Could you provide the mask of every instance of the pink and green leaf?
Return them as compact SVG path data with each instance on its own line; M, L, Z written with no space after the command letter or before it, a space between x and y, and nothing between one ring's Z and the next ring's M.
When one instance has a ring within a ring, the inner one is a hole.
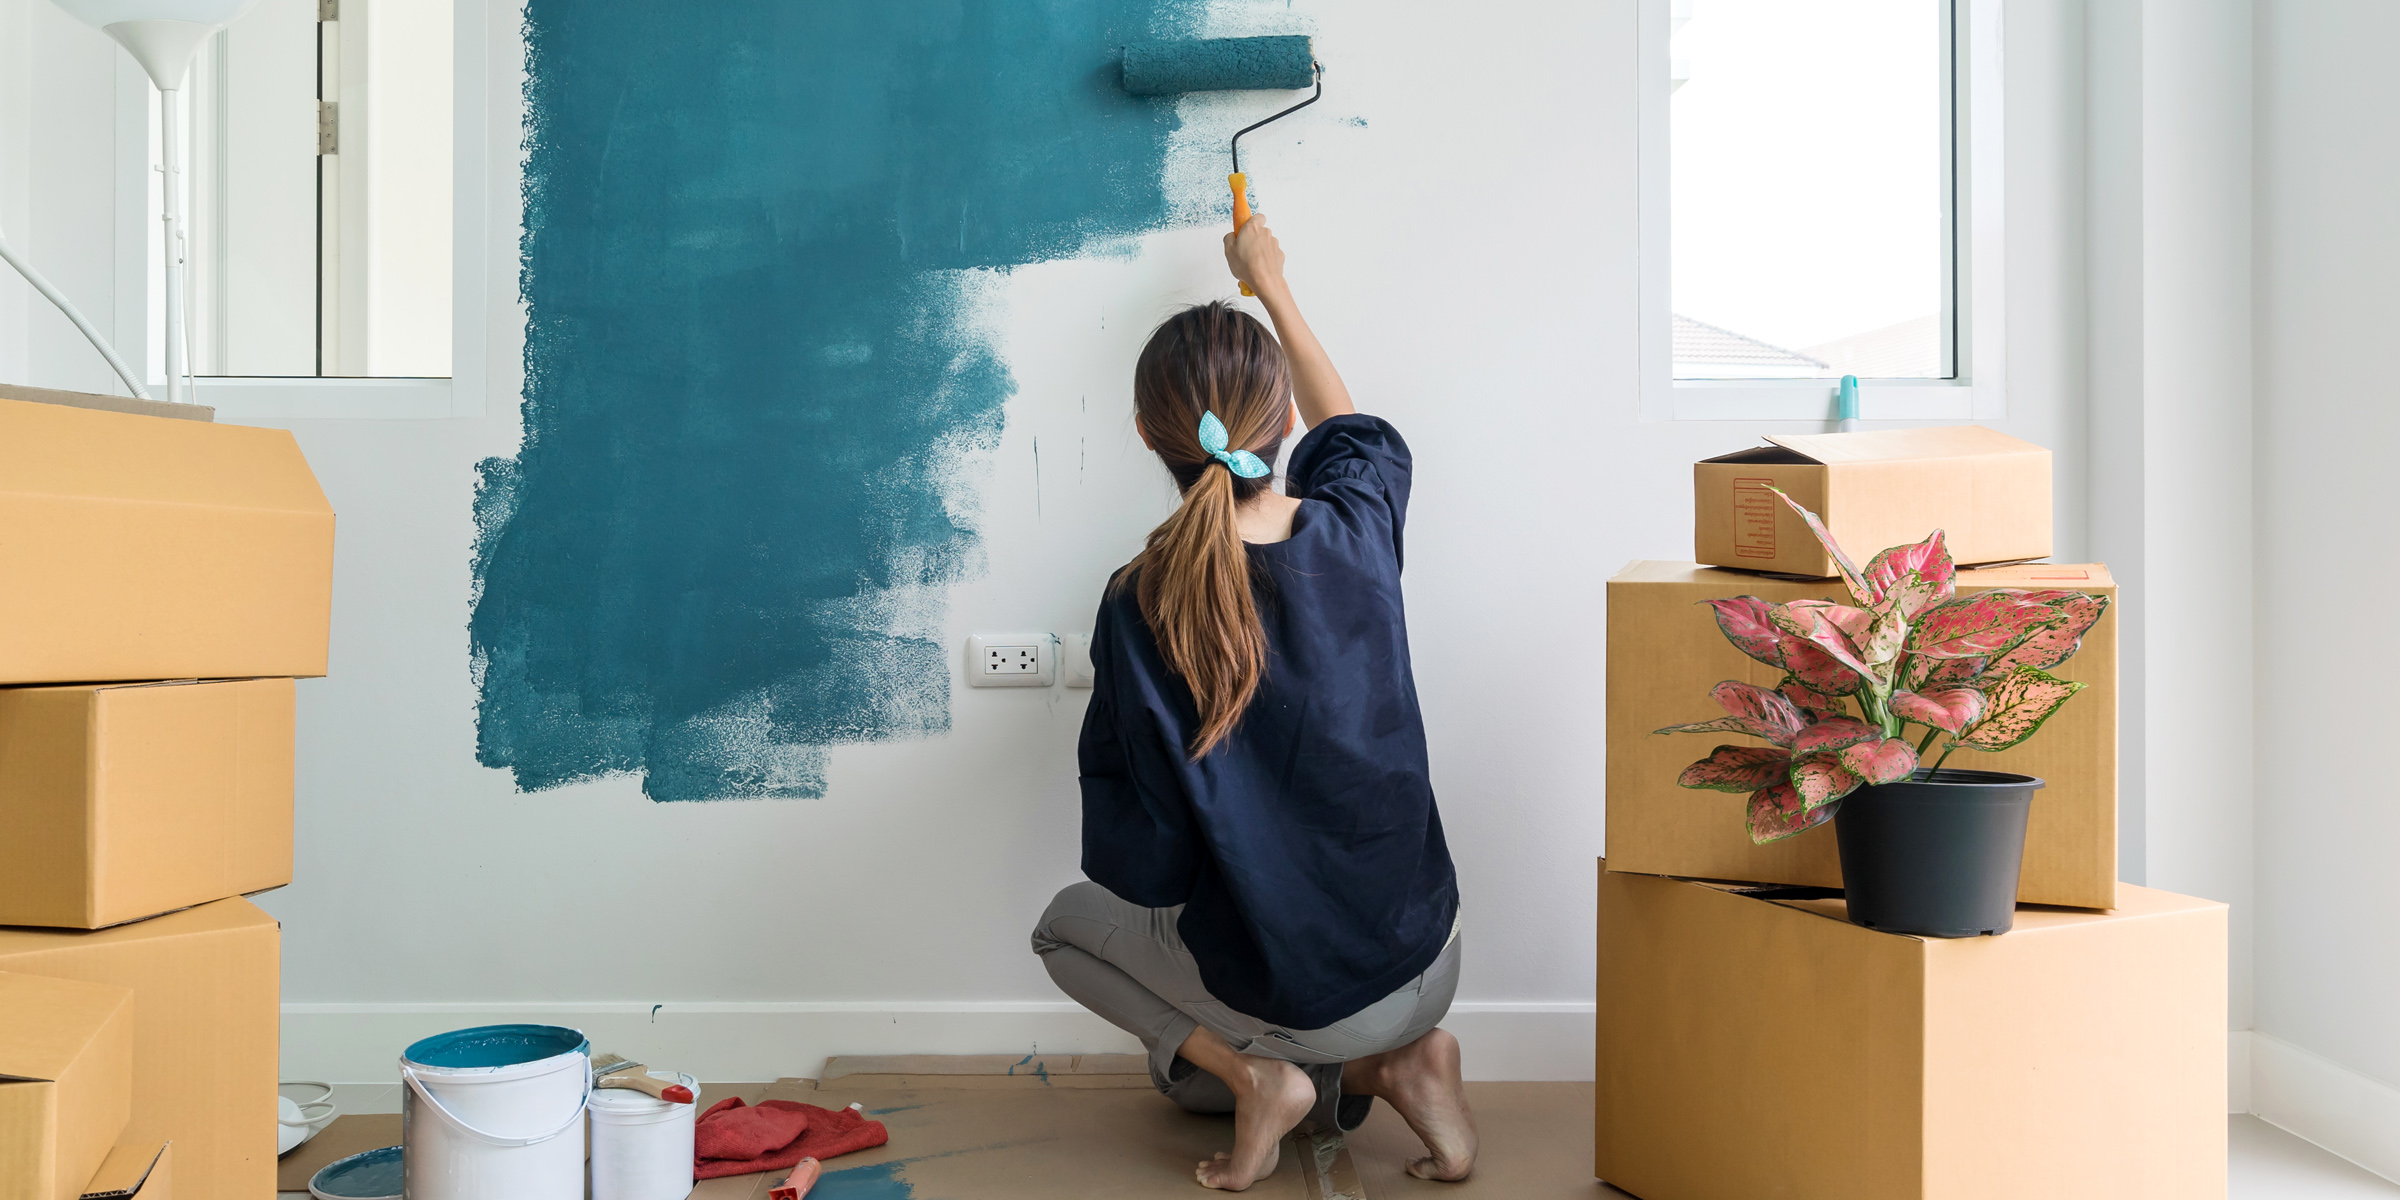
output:
M1807 805L1788 781L1752 794L1748 806L1747 829L1752 842L1763 845L1790 837L1831 819L1839 806L1838 802L1814 806Z
M1833 751L1861 742L1882 739L1881 729L1849 716L1834 716L1809 725L1796 736L1791 747L1792 754L1802 755Z
M1912 618L1930 602L1949 598L1954 594L1956 569L1944 543L1944 532L1937 529L1923 542L1887 549L1873 558L1863 573L1880 613L1897 613L1903 621Z
M1711 695L1728 715L1717 720L1660 728L1657 733L1738 732L1765 739L1779 746L1788 746L1805 723L1798 709L1780 693L1740 681L1726 680L1713 687Z
M2063 623L2065 617L2051 604L2027 601L2017 589L1996 589L1979 594L1957 598L1934 605L1919 618L1907 646L1912 654L1936 658L1992 657L2000 655L2052 624Z
M1893 738L1851 745L1841 752L1840 760L1843 767L1869 784L1881 785L1908 779L1919 765L1916 749L1903 739Z
M1752 596L1740 596L1734 598L1705 601L1713 608L1719 628L1734 646L1753 659L1774 666L1784 666L1781 648L1784 638L1768 618L1772 604Z
M1784 664L1791 677L1813 691L1836 696L1854 694L1864 685L1860 673L1839 662L1824 650L1809 642L1795 637L1787 637L1783 643Z
M2032 602L2045 595L2058 596L2047 605L2063 617L2063 621L2038 630L1990 664L1995 673L2022 667L2047 670L2070 658L2080 647L2081 639L2107 609L2110 600L2105 596L2075 592L2032 593L2023 599Z
M1779 629L1818 648L1836 662L1863 677L1875 674L1849 635L1843 628L1833 609L1843 615L1856 614L1865 620L1857 622L1862 632L1874 618L1863 611L1818 601L1802 601L1781 606L1772 612L1771 618Z
M1790 700L1811 722L1829 717L1845 715L1844 701L1840 695L1818 691L1797 675L1788 675L1776 690ZM1835 664L1837 668L1855 678L1855 674Z
M1785 778L1789 770L1790 754L1781 748L1723 745L1716 748L1709 757L1686 768L1677 781L1680 787L1746 793L1772 786Z
M1877 597L1859 569L1833 538L1818 516L1798 503L1780 489L1769 485L1768 489L1780 498L1789 508L1800 516L1806 525L1819 541L1839 571L1848 589L1861 605L1872 605Z
M1866 783L1862 777L1844 766L1836 754L1821 753L1793 760L1789 768L1789 781L1807 807L1814 808L1841 798Z
M2087 686L2084 682L2060 679L2036 668L2018 667L1987 688L1987 712L1983 718L1954 739L1957 746L1986 751L2006 750L2029 737L2076 692Z
M1941 685L1970 685L1984 673L1988 660L1980 657L1964 658L1940 658L1904 653L1899 665L1897 676L1900 688L1922 692L1937 690Z
M1877 667L1892 662L1902 653L1910 628L1909 622L1898 609L1887 611L1877 619L1864 638L1857 642L1864 661Z
M1968 687L1952 687L1921 693L1896 689L1887 704L1891 712L1907 720L1956 734L1979 719L1985 711L1986 699L1982 692ZM1941 660L1959 662L1970 660Z

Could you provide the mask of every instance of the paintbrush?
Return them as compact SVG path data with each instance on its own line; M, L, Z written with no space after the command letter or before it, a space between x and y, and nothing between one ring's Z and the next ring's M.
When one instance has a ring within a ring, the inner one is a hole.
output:
M602 1054L594 1058L595 1088L627 1089L639 1091L666 1102L688 1104L696 1101L692 1091L683 1085L662 1080L636 1069L644 1065L613 1054Z

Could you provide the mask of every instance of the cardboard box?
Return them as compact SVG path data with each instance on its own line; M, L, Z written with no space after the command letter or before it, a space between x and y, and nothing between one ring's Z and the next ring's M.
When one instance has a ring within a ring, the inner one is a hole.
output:
M326 671L334 515L289 432L0 399L0 580L0 684L274 676L322 676Z
M0 971L0 1198L7 1200L73 1200L119 1138L130 1113L133 1026L131 992L121 987Z
M85 1185L79 1200L172 1200L172 1144L126 1143L117 1146Z
M206 405L148 400L113 395L31 387L13 384L0 384L0 399L4 399L205 422L213 422L214 408Z
M1599 883L1595 1174L1644 1200L2023 1200L2223 1197L2226 1188L2227 906L2126 884L2117 910L2103 913L2020 907L2013 933L1974 939L1923 939L1868 930L1847 922L1840 900L1743 895L1726 886L1615 872L1604 868Z
M2046 557L2052 553L2051 451L1977 425L1812 435L1769 435L1771 445L1704 460L1695 466L1695 559L1703 564L1821 577L1838 573L1827 554L1799 517L1765 488L1773 484L1822 518L1839 543L1859 564L1886 547L1919 542L1939 527L1958 563L1993 563Z
M294 686L289 678L162 684L0 688L0 924L96 928L289 883L292 877Z
M252 1200L273 1194L278 1124L279 928L273 918L238 897L95 932L0 927L0 971L103 983L132 990L132 1108L121 1142L175 1143L176 1187L186 1200Z
M1676 787L1678 773L1719 744L1764 744L1736 735L1655 735L1657 728L1719 716L1707 692L1718 681L1734 679L1772 687L1782 673L1735 650L1720 631L1703 600L1749 594L1776 603L1805 598L1846 598L1838 581L1790 581L1681 563L1634 562L1608 583L1606 845L1612 869L1659 875L1839 887L1841 879L1834 822L1766 846L1753 845L1745 831L1746 796ZM1999 754L1960 750L1948 765L2033 775L2047 782L2034 796L2018 893L2021 902L2105 908L2115 904L2117 865L2117 616L2114 603L2054 675L2088 683L2031 738ZM2104 566L2035 564L1960 572L1960 592L2000 587L2077 590L2116 596L2115 584Z

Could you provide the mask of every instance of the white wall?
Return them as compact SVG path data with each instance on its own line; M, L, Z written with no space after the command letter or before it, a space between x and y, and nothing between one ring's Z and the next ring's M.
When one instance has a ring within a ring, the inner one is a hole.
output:
M2385 52L2400 40L2400 8L2377 0L2260 0L2257 18L2257 396L2257 495L2257 1032L2283 1046L2261 1054L2262 1090L2268 1063L2289 1061L2304 1080L2325 1076L2329 1104L2286 1089L2260 1095L2261 1113L2285 1123L2319 1121L2330 1133L2309 1135L2390 1176L2400 1177L2400 1030L2392 1019L2400 987L2400 894L2391 889L2391 855L2400 842L2400 786L2388 772L2356 769L2395 744L2384 705L2367 698L2400 669L2400 651L2382 631L2381 609L2400 588L2400 528L2392 519L2395 442L2400 442L2400 386L2360 348L2389 343L2400 320L2400 140L2392 136L2400 89Z
M343 1080L384 1078L404 1037L501 1013L551 1013L604 1030L613 1045L710 1074L808 1071L825 1052L1102 1048L1122 1037L1064 1008L1025 941L1046 897L1078 874L1072 750L1084 693L955 689L948 737L836 750L829 798L814 802L655 805L628 779L525 796L476 763L466 632L473 462L513 451L520 431L505 393L481 420L291 422L340 515L332 677L302 686L298 882L262 902L285 921L286 1073ZM1408 583L1412 638L1439 793L1462 879L1469 950L1459 1024L1477 1075L1589 1077L1593 861L1602 851L1601 583L1628 559L1688 556L1692 460L1754 443L1766 425L1640 422L1635 349L1637 219L1631 1L1513 0L1458 23L1447 5L1318 0L1298 7L1337 73L1299 141L1253 151L1300 295L1364 407L1395 419L1420 455ZM950 596L950 631L1087 628L1101 582L1172 499L1128 429L1124 381L1143 333L1177 304L1227 292L1212 227L1155 235L1133 256L1040 265L996 279L993 312L1021 389L978 493L991 571ZM2061 555L2085 553L2081 16L2075 7L2010 6L2008 430L2059 451ZM0 358L0 376L90 386L39 356ZM43 34L88 56L97 37L69 28ZM0 0L4 24L47 0ZM513 201L514 179L492 185L496 213Z
M2118 566L2127 606L2125 662L2133 676L2123 730L2126 825L2140 827L2124 860L2128 879L2233 904L2230 1016L2234 1029L2250 1025L2250 713L2222 696L2249 694L2252 649L2237 638L2205 657L2189 652L2222 630L2249 628L2251 488L2250 5L2248 0L2092 0L2088 7L2088 143L2094 553Z

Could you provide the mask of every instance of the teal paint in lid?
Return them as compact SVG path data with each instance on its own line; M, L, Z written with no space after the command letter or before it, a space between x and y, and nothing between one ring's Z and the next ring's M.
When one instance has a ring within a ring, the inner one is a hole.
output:
M404 1053L405 1061L422 1066L457 1070L505 1067L531 1063L565 1054L589 1054L589 1042L581 1032L570 1028L544 1025L512 1024L468 1028L431 1036L410 1045Z
M346 1157L324 1167L309 1181L309 1193L318 1200L401 1200L403 1193L402 1147L392 1146L372 1150Z

